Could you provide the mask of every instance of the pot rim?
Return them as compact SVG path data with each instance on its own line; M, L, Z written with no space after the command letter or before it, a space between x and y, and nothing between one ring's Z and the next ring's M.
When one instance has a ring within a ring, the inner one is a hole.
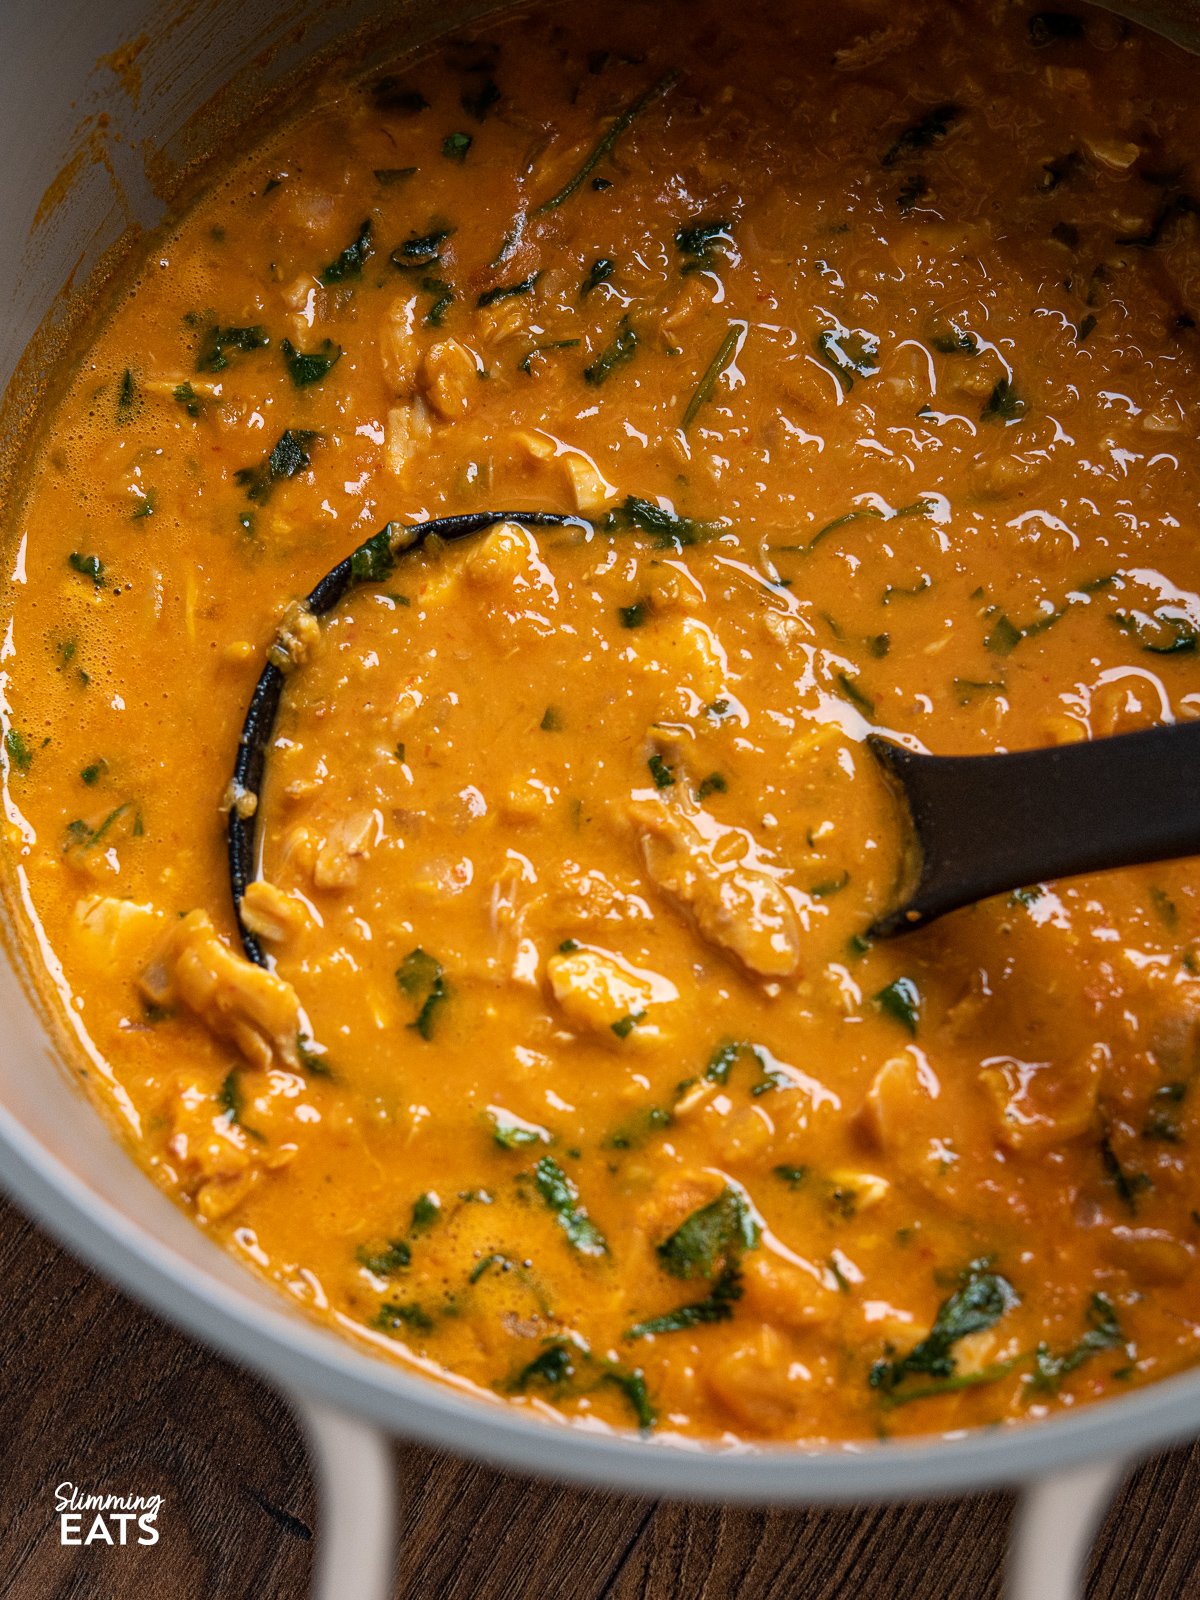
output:
M0 1105L0 1185L62 1244L177 1326L245 1366L276 1388L329 1402L393 1434L452 1449L503 1468L607 1489L727 1502L832 1503L954 1495L1017 1484L1103 1457L1129 1456L1180 1441L1200 1431L1200 1368L1164 1379L1132 1393L1036 1422L905 1441L721 1446L693 1440L602 1431L521 1413L500 1400L493 1406L444 1382L371 1355L285 1305L262 1305L249 1293L202 1270L63 1164L6 1106ZM204 1239L216 1259L225 1257L217 1243Z

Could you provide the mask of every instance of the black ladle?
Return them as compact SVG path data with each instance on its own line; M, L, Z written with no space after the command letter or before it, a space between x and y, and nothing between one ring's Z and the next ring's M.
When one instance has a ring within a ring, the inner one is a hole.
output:
M242 920L242 897L256 874L257 815L267 751L273 732L287 675L279 665L269 663L255 684L241 732L230 792L233 801L228 812L227 839L228 866L236 924L245 954L256 965L267 966L261 944ZM302 604L313 617L328 614L358 584L381 581L393 570L402 556L420 547L432 537L451 542L508 521L527 527L593 527L585 517L540 511L481 511L432 520L410 526L392 523L361 545L320 580ZM244 797L253 797L248 810L237 803Z
M912 846L899 894L902 902L879 918L870 931L877 938L900 933L994 894L1061 877L1200 854L1200 722L1190 722L1091 741L1000 755L945 757L917 754L875 734L867 741L905 803L912 825Z
M895 907L874 922L871 936L886 937L920 927L948 912L1000 892L1079 873L1200 854L1200 724L1196 722L1083 743L1001 755L942 757L918 754L874 734L867 741L908 810L912 830ZM227 833L229 875L236 921L243 949L252 963L267 965L260 943L242 921L242 896L256 873L257 810L266 761L287 673L270 662L255 685L239 740ZM452 542L508 520L527 527L593 527L584 517L546 512L479 511L408 526L391 523L332 569L312 590L303 606L313 617L329 614L356 585L386 578L401 559L433 537Z

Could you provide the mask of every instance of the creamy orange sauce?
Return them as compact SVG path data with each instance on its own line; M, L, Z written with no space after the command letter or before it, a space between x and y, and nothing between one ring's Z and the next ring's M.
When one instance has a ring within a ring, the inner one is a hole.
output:
M232 1251L352 1337L524 1407L697 1436L811 1440L948 1429L1040 1415L1168 1374L1196 1359L1198 910L1188 863L1029 887L892 942L865 936L894 894L905 837L863 738L873 729L943 754L1024 748L1177 720L1200 710L1200 478L1186 420L1195 410L1199 115L1191 60L1103 14L993 4L727 8L701 2L671 19L636 6L532 12L358 82L352 62L317 85L308 111L240 160L151 248L49 417L10 534L2 683L9 890L37 968L34 916L63 971L56 1001L93 1046L85 1081L154 1178ZM575 513L561 531L506 523L457 544L360 558L362 583L320 622L296 604L322 574L387 525L488 507ZM245 703L269 652L289 670L262 793L228 790ZM268 967L241 956L226 877L223 806L255 809L262 863L242 908Z

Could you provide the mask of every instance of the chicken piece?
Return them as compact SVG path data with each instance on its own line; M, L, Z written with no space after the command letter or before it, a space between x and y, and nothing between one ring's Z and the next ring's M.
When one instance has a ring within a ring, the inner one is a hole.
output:
M664 677L671 685L687 686L705 704L720 697L728 676L728 667L723 649L713 630L698 618L686 616L673 619L646 632L646 639L630 646L639 667L648 674Z
M1111 1231L1104 1245L1104 1253L1114 1264L1125 1269L1137 1286L1176 1284L1185 1281L1191 1273L1195 1262L1194 1248L1162 1228L1115 1226Z
M229 1039L252 1065L264 1069L276 1063L292 1071L299 1071L298 1044L302 1023L299 999L290 984L236 954L217 934L206 912L197 909L173 925L155 958L139 977L139 990L154 1005L168 1007L179 1002L198 1015L216 1036Z
M706 1367L705 1378L710 1392L732 1415L737 1422L757 1433L768 1435L787 1426L802 1400L809 1379L806 1370L790 1359L784 1338L775 1327L764 1324L753 1336Z
M979 1072L979 1081L987 1093L999 1142L1014 1152L1035 1154L1056 1148L1088 1133L1095 1125L1101 1076L1108 1059L1107 1049L1096 1048L1070 1061L1031 1063L1003 1057L992 1060Z
M321 637L320 621L308 609L305 602L293 602L286 610L278 626L275 638L268 652L271 663L285 673L309 660Z
M138 968L145 963L161 935L164 915L153 906L115 897L95 894L79 901L75 907L74 922L77 939L87 947L88 958L114 974Z
M727 829L706 837L694 819L679 807L658 800L633 802L627 813L639 831L639 840L649 876L667 895L691 914L702 937L736 957L750 971L769 978L788 977L798 969L801 951L801 929L797 914L783 887L771 873L738 860L717 860L716 849Z
M678 997L674 986L658 975L628 965L616 957L597 950L582 949L554 954L545 965L553 995L569 1021L579 1027L624 1039L658 1037L658 1029L647 1021L652 1007Z
M429 411L423 397L416 395L389 409L385 421L384 462L387 471L395 477L403 477L409 463L421 446L428 442L431 432Z
M179 1171L182 1187L192 1197L203 1219L214 1222L233 1212L257 1180L260 1170L253 1160L245 1133L219 1112L214 1115L213 1098L185 1085L177 1094L172 1133L166 1146Z
M352 887L358 879L359 860L367 854L369 838L374 820L371 813L344 819L336 823L317 849L312 871L314 885L319 889L338 890Z
M496 585L507 589L519 584L524 587L538 579L535 564L538 560L536 543L533 535L516 524L507 522L500 524L471 545L462 563L463 574L469 582L482 586Z
M405 297L394 300L380 326L378 345L385 380L392 393L400 399L412 396L416 386L420 350L416 330L417 298Z
M249 883L242 898L240 908L242 921L247 928L261 939L274 944L285 944L296 933L308 925L311 920L307 909L301 899L286 893L267 881L259 879Z
M480 369L477 359L467 346L455 339L445 339L433 345L423 359L421 372L423 388L431 408L442 420L451 421L466 415L470 407L472 396L479 383Z
M747 1314L779 1327L798 1332L825 1324L830 1318L836 1305L835 1295L816 1276L793 1263L759 1249L747 1257L742 1267L742 1305Z

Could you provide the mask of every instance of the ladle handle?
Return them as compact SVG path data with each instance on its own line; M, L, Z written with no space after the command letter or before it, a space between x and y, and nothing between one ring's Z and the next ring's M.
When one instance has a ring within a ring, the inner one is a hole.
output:
M917 754L872 734L870 747L905 794L919 848L913 887L905 904L879 920L872 932L882 936L916 926L993 894L1060 877L1200 854L1200 722L1188 722L1099 740L1002 755L938 757Z

